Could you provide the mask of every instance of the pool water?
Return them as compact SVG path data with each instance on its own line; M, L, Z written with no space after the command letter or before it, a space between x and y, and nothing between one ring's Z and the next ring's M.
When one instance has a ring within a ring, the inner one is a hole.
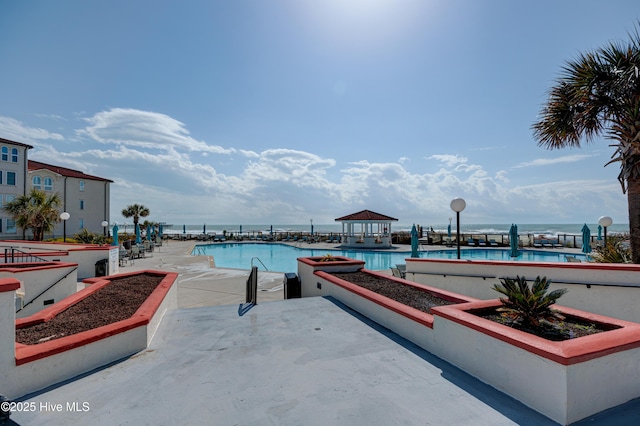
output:
M259 269L280 272L297 272L297 257L322 256L329 253L335 256L344 256L354 259L365 261L365 268L372 270L384 270L406 262L406 258L410 257L410 252L382 252L347 250L335 250L304 248L300 248L284 244L272 243L227 243L223 244L215 244L197 245L191 254L213 256L216 267L227 268L249 269L257 265ZM511 258L509 250L497 249L462 249L460 258L478 260L495 260L541 262L566 262L565 253L553 251L520 250L521 255L515 259ZM453 259L457 258L457 250L443 250L423 251L419 252L419 258ZM584 261L587 256L573 255Z

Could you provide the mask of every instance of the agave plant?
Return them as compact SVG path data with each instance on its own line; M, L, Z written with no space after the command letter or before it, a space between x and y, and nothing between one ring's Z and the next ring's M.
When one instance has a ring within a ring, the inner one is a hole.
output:
M499 298L503 306L498 309L504 319L512 325L516 325L526 328L530 328L534 329L542 327L544 322L552 324L558 320L563 320L564 318L560 313L550 308L550 306L556 303L557 299L568 291L565 289L559 289L548 292L551 281L546 278L538 276L530 288L525 277L518 276L515 280L507 278L500 279L502 284L495 284L493 289L506 296L506 298Z
M594 248L596 249L591 254L591 261L598 263L631 263L631 249L623 244L626 239L626 236L615 235L609 237L606 245Z

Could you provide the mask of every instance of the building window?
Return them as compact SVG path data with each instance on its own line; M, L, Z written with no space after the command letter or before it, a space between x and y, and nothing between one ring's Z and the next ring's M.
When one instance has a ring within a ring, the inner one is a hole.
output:
M80 181L79 184L79 189L82 193L85 189L85 183L84 181Z
M84 229L84 220L85 219L81 218L79 220L79 228L80 230Z
M44 190L47 191L52 191L53 189L53 182L52 178L48 177L45 177L44 180Z
M84 210L84 200L79 200L80 202L80 210Z
M2 230L2 219L0 219L0 233L4 232Z
M3 184L3 173L4 172L0 171L0 184Z
M18 149L16 148L12 148L11 153L11 161L15 163L19 162L18 161Z
M15 219L7 218L6 221L6 233L16 233L16 223Z
M16 173L14 172L6 172L7 181L6 184L11 186L15 186L16 184Z
M5 196L5 205L15 200L16 196L17 195L12 194L8 194L6 195Z
M1 150L1 157L2 161L8 161L8 147L4 146L3 146Z
M41 183L42 181L41 177L37 176L34 176L32 179L32 185L34 189L41 189L42 187Z

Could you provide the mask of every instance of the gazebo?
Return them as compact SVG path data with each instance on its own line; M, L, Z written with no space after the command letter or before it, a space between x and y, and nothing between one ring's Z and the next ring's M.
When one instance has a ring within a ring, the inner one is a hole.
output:
M367 210L362 211L335 219L336 222L342 222L342 245L346 247L361 248L388 248L392 246L391 235L391 223L399 220L395 218Z

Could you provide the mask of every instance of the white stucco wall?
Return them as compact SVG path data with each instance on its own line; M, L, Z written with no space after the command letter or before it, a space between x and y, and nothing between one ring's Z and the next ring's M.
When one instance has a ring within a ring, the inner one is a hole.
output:
M525 276L529 281L539 276L545 276L552 281L551 289L567 288L568 292L558 301L561 305L624 320L640 323L640 312L637 302L640 298L640 265L582 264L550 263L499 262L471 261L465 260L459 261L417 260L407 259L407 279L434 287L485 300L497 298L501 295L491 288L499 282L501 277Z

